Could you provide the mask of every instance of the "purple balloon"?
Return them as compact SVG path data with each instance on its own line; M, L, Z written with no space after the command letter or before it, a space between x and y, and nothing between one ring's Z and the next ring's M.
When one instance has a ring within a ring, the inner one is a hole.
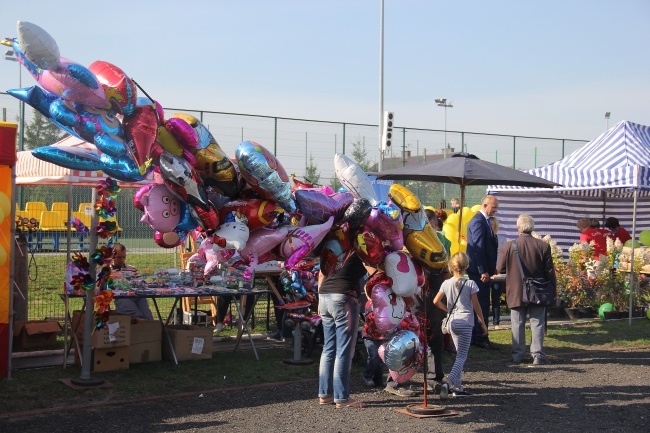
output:
M328 196L322 192L314 189L301 189L294 192L295 199L302 215L306 218L307 224L321 224L327 221L330 217L334 217L335 221L339 221L343 216L344 212L354 199L352 195L348 193L337 193L331 196Z
M389 241L391 250L396 251L402 250L404 244L403 233L402 229L397 227L396 223L379 209L377 208L373 208L369 216L363 224L373 229L382 239Z

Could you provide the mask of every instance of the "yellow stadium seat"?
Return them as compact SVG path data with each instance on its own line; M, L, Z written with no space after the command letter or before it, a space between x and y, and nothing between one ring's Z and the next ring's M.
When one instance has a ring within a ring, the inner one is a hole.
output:
M121 233L122 229L119 224L116 216L112 216L114 217L105 218L101 218L100 216L99 222L110 221L115 222L117 227L117 231Z
M38 243L39 249L42 248L43 240L43 233L46 232L52 233L53 245L54 252L59 250L59 235L67 230L67 229L64 223L64 217L61 216L59 212L53 211L43 211L40 218L38 236Z
M79 212L85 212L86 207L94 208L92 203L80 203L78 209Z
M47 211L47 208L44 202L27 202L25 205L25 211L34 211L39 213L39 217L41 212L46 211Z
M66 202L53 202L51 206L51 211L56 211L58 212L65 217L67 216L68 208L68 203Z
M83 212L72 212L72 217L75 217L79 219L86 227L90 228L91 220L91 216L87 215Z

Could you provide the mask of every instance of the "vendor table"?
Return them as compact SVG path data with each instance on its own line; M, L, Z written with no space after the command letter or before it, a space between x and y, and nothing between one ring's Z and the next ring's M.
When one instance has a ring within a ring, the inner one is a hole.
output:
M260 290L256 289L242 290L231 289L213 286L205 286L197 288L184 287L166 288L152 288L127 291L114 290L114 298L147 298L152 300L158 317L162 325L164 333L169 343L175 364L178 362L171 338L167 328L177 306L184 297L195 297L195 316L196 314L196 301L199 296L232 296L238 316L239 325L236 343L234 350L236 351L242 338L244 331L247 333L256 358L259 362L259 357L248 324L250 317L244 318L241 299L245 296L254 303L251 308L254 308L260 295L271 292L267 290ZM65 303L66 331L72 322L68 301L69 298L85 298L85 295L78 295L63 293L59 295ZM164 320L156 299L175 298L166 319ZM67 359L71 347L67 347L67 337L65 341L64 367L67 366ZM72 331L77 351L81 349L76 337L76 329Z

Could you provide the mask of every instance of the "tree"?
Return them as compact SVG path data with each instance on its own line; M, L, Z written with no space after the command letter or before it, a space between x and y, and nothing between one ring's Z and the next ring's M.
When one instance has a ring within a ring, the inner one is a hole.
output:
M309 160L309 164L306 168L305 175L305 180L315 185L319 184L320 178L320 173L317 166L314 162L313 154L310 153Z
M361 140L362 139L357 138L352 144L353 149L352 156L353 160L362 168L364 172L368 172L371 166L371 162L367 158L367 151L365 145Z
M66 136L66 132L53 123L42 114L36 110L34 110L34 115L31 122L25 124L24 139L24 147L29 150L55 143Z

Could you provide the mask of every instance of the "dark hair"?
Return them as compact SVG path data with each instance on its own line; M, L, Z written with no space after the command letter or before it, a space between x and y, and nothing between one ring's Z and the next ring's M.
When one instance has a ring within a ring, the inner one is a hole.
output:
M605 227L609 229L612 229L620 227L620 224L618 219L614 217L610 217L606 219Z

